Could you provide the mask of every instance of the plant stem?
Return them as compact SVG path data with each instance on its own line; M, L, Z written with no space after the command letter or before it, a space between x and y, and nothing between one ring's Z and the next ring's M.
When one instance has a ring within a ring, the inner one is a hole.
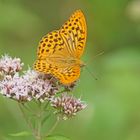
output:
M36 131L33 127L31 123L28 119L25 112L24 111L22 107L22 104L20 103L18 103L20 109L23 117L25 120L28 126L31 130L34 137L36 138L37 136ZM24 106L23 105L23 107L24 107Z
M28 115L27 113L30 112L30 107L29 109L27 108L26 107L24 104L20 103L18 104L20 109L22 113L22 115L31 131L32 131L32 133L36 140L42 140L42 137L41 130L43 126L42 120L46 112L46 110L49 104L49 102L46 103L45 106L40 102L36 102L36 103L38 106L38 110L35 114L35 120L36 126L34 127L32 123L29 119L27 115ZM57 125L59 121L59 119L58 117L56 121L50 130L48 134L49 134L54 130ZM28 112L26 113L27 110Z
M42 138L41 134L42 122L41 123L42 119L42 116L43 112L42 111L42 107L40 103L39 106L39 111L37 115L38 119L38 123L37 128L38 126L37 130L37 134L38 138L37 140L41 140L41 136Z
M49 131L46 136L46 137L52 133L53 132L60 121L60 118L58 116L54 124Z

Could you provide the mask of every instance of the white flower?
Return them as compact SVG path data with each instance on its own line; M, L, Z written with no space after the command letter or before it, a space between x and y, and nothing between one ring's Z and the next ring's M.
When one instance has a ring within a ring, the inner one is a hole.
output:
M13 58L13 60L10 56L6 55L0 59L0 93L5 96L23 103L29 101L33 99L38 100L42 102L46 100L50 101L51 106L55 108L57 113L62 115L63 119L65 119L76 115L79 111L83 110L86 106L86 104L79 99L77 99L73 96L67 94L64 92L73 90L74 87L76 83L73 83L69 86L62 86L55 78L50 75L43 74L33 70L29 69L26 71L21 75L20 76L19 72L22 68L23 64L20 60L19 58ZM61 95L60 96L56 93L61 93ZM56 94L58 95L56 98Z
M29 91L30 92L28 88L28 84L24 78L19 76L19 74L17 73L13 76L9 75L5 76L5 77L0 83L0 90L3 95L10 98L23 102L26 101L30 101L32 98L33 97L29 95Z
M30 70L30 69L23 74L25 75L19 76L18 72L16 74L12 76L10 75L6 75L2 81L0 83L0 90L3 95L10 98L17 100L21 102L29 101L33 99L34 98L43 102L45 100L50 98L54 96L58 90L58 87L48 79L47 78L46 76L39 73L33 70Z
M64 118L68 118L76 115L76 113L84 109L87 105L79 99L77 99L71 95L71 96L67 94L63 93L65 94L63 94L59 97L53 97L51 100L51 106L52 106L59 111L56 112L63 115Z
M13 58L13 59L9 56L7 55L5 55L1 57L0 62L0 70L1 74L2 72L7 75L11 75L15 74L15 73L20 71L22 68L22 66L25 64L21 63L21 62L20 58Z
M33 70L28 70L23 77L25 79L26 79L29 85L29 87L28 87L30 90L32 94L32 95L34 98L39 100L43 102L45 100L50 98L55 95L58 90L58 86L49 79L48 78L45 74L42 74Z

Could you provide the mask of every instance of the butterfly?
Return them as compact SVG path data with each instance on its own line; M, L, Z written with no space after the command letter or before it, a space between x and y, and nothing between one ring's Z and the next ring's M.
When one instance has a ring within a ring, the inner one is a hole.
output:
M34 69L45 74L50 74L57 79L64 85L69 85L79 79L81 67L85 65L84 64L80 59L84 51L85 45L86 43L87 29L85 17L82 11L80 10L76 10L70 17L62 26L59 30L55 30L49 33L45 36L42 39L39 43L39 46L37 52L37 59L34 65Z

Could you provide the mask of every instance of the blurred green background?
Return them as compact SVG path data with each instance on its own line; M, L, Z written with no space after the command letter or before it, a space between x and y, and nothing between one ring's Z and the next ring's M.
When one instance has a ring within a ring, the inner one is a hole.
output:
M87 44L83 58L87 66L82 71L80 81L74 93L77 97L82 96L82 99L87 102L88 106L85 110L81 112L74 118L70 120L62 122L55 130L54 134L61 134L69 137L73 140L140 140L140 1L138 0L60 0L42 0L38 1L32 0L0 0L0 55L7 53L12 56L20 57L25 64L24 69L27 69L29 64L31 67L36 57L36 51L38 43L42 36L51 31L60 27L76 9L82 9L85 14L87 20L88 32ZM5 136L10 133L14 133L28 129L15 102L0 96L0 140L3 140ZM87 68L98 78L97 82L92 75L88 72ZM28 136L23 138L19 140L29 140ZM104 51L105 53L96 57L99 53ZM18 140L20 138L12 138Z

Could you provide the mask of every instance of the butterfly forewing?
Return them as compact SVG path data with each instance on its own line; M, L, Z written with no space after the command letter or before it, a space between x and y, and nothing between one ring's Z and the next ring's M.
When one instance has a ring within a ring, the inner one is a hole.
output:
M56 30L56 31L51 32L47 34L47 35L43 37L39 44L38 51L38 58L43 59L45 59L49 57L63 57L67 54L69 53L67 52L66 51L66 47L64 42L59 33L60 32Z
M73 14L72 15L67 22L66 21L60 30L60 34L61 34L64 41L68 48L67 48L69 52L73 57L80 58L82 55L85 47L87 32L86 25L86 21L84 15L81 10L78 10Z

